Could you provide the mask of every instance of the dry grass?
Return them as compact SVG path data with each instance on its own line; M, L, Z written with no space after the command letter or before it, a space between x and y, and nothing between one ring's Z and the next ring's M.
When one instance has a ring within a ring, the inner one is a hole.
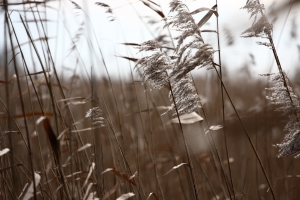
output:
M199 96L201 103L188 111L189 120L177 115L182 107L179 99L181 91L172 80L180 82L182 77L191 78L190 72L195 68L182 70L188 63L181 63L182 67L162 71L163 75L154 78L166 78L161 82L149 82L149 73L140 66L144 84L134 78L136 71L132 70L130 80L112 77L107 73L110 66L104 55L105 51L98 42L90 39L96 36L93 28L89 27L88 35L84 33L90 19L84 20L71 38L70 54L76 55L76 69L72 71L70 78L65 78L56 71L57 65L50 47L43 21L39 15L48 4L44 1L39 11L36 3L22 3L20 23L28 40L28 49L19 43L20 33L15 30L16 24L10 17L10 1L4 1L0 8L4 15L3 32L4 38L4 51L0 57L0 126L1 130L0 145L0 199L117 199L216 199L297 199L300 193L298 181L300 175L298 160L291 157L278 158L278 150L272 146L281 142L284 136L284 128L289 118L274 110L279 106L271 104L266 95L271 95L264 89L271 84L266 77L250 78L246 67L241 70L238 77L225 72L227 66L223 65L220 71L221 61L214 62L209 48L204 61L198 61L206 67L211 65L212 70L199 69L206 75L193 77L190 81L197 90L190 90ZM79 44L82 40L90 45L92 67L87 67L80 56ZM197 23L200 27L217 14L216 6L209 9L203 9L207 14ZM102 77L95 76L94 56L96 51L101 56ZM143 1L144 5L163 18L165 15L153 1ZM31 31L27 24L32 22L38 26L40 39L32 39ZM101 6L113 22L113 9L106 4L98 2L96 6ZM153 44L123 43L130 48L154 48ZM299 86L297 80L289 79L285 84L295 89L288 95L293 95ZM168 55L174 49L170 44L161 48L164 55ZM31 22L23 14L25 9L36 14ZM73 1L74 9L87 17L82 7ZM130 57L122 56L133 64L140 61ZM84 68L85 75L78 72L77 66ZM177 52L182 51L181 57L187 56L177 45ZM24 51L30 51L31 57L25 57ZM152 85L162 89L150 91ZM206 44L198 38L197 44ZM171 102L180 102L174 105L170 110ZM266 33L270 39L271 35L268 29ZM230 30L226 29L226 35L230 35ZM220 129L213 126L222 125Z

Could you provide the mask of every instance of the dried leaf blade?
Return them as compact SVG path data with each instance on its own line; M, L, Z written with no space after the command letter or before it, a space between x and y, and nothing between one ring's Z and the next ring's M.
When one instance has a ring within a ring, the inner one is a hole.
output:
M193 113L190 113L179 116L181 124L191 124L199 121L203 121L203 118L195 112L191 112ZM179 123L179 120L177 116L176 118L172 119L166 123L164 124L167 125L171 123Z
M125 200L133 196L135 196L135 194L130 192L126 194L123 194L119 197L115 200Z
M93 162L91 166L88 174L82 187L83 188L84 188L88 181L88 180L92 174L92 173L95 168L95 163Z
M96 197L96 192L91 192L88 196L86 200L99 200L101 199Z
M23 200L28 200L34 196L34 190L33 181L32 181L22 199ZM41 178L41 176L39 174L35 173L34 172L35 186L37 187L39 185Z
M144 5L145 5L154 11L163 18L165 18L164 14L159 10L154 7L149 3L145 0L141 0ZM156 3L154 4L155 3L151 1L149 1L155 5L158 5Z
M189 165L188 163L182 163L180 164L173 167L173 168L163 175L164 176L168 174L174 170L177 169L182 166L186 165L190 166Z
M89 143L86 144L78 149L77 148L77 152L79 152L85 150L85 149L90 147L93 145Z
M2 156L6 154L11 150L7 148L4 149L0 151L0 156Z
M114 187L109 190L110 191L106 192L102 198L102 200L105 200L106 199L111 195L117 191L117 190L120 186L119 182L117 182Z
M214 125L209 128L209 129L213 131L215 131L223 128L223 126L221 125Z
M135 174L132 176L128 176L127 174L123 174L119 172L113 168L108 168L101 173L102 174L112 171L110 172L112 172L119 177L124 180L136 186L136 184L133 178L134 178L136 174Z
M200 12L206 11L210 11L215 12L215 10L209 8L203 7L201 8L199 8L190 13L192 15L196 14Z
M129 57L123 56L116 56L122 58L135 62L137 62L139 59Z
M153 192L151 192L147 198L146 200L147 200L152 196L154 196L156 200L160 200L159 199L155 193Z
M217 6L216 4L215 6L213 6L209 12L199 21L197 25L198 27L199 28L200 28L210 19L213 14L215 14L218 18L218 13L215 11L211 11L214 10L218 7Z

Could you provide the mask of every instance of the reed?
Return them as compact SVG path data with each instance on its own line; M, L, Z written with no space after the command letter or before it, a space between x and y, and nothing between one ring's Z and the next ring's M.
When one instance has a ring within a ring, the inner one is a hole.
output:
M148 30L156 26L158 31L151 31L153 39L142 42L124 40L123 44L115 44L127 49L128 55L116 55L113 61L109 59L101 38L93 24L86 2L74 1L22 1L18 2L5 0L0 5L2 18L3 52L0 57L0 199L52 199L80 199L84 200L101 199L146 199L213 199L296 199L299 195L298 183L299 165L295 157L299 157L300 111L297 80L289 77L281 63L273 39L273 26L268 18L265 7L257 0L247 0L243 8L249 12L253 24L242 33L240 37L261 39L256 48L270 48L279 72L263 74L258 78L249 77L247 66L240 71L240 76L232 75L222 60L222 39L228 38L227 45L236 45L230 29L219 22L218 1L211 8L203 7L191 8L188 1L171 0L166 12L157 1L143 0L139 3L155 15L153 20L144 23ZM50 19L47 13L52 9L57 12L57 32L61 31L58 24L62 22L70 47L66 53L64 65L69 62L74 65L66 75L60 72L67 68L58 62L55 49L61 48L57 37L52 42L48 32ZM118 17L114 14L115 8L105 1L94 3L101 16L111 23L119 23ZM72 32L64 18L65 5L72 6L75 15L79 20L77 29ZM121 76L123 65L124 61L128 61L129 77ZM210 30L204 28L211 20L216 20L217 27ZM216 44L211 44L205 40L204 34L210 34ZM119 76L110 73L110 69L116 67L113 63L117 64ZM88 61L83 56L83 49L88 51ZM58 8L51 7L51 3L57 3ZM203 75L197 77L195 70ZM104 72L98 77L98 70ZM130 52L138 52L134 57ZM142 11L136 10L140 17ZM19 21L14 21L16 15Z

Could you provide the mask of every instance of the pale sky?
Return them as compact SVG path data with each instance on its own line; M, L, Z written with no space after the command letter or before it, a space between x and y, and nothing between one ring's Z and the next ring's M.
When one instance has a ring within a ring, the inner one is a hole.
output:
M47 3L50 7L47 11L47 17L54 21L47 24L48 31L47 35L54 38L50 40L50 46L56 60L57 67L60 71L65 73L75 68L77 62L82 63L77 68L77 73L85 74L93 65L97 74L106 76L102 66L102 61L98 47L98 43L103 53L110 74L113 76L117 75L118 69L122 69L122 75L129 75L130 69L129 62L120 58L116 58L116 55L121 56L138 57L142 56L132 47L126 46L119 44L125 42L140 43L158 36L160 31L162 30L163 22L154 25L148 24L149 20L161 21L161 17L141 2L137 0L113 0L85 1L75 0L76 3L82 7L85 12L75 9L73 4L70 1L62 0L60 4L56 2ZM222 62L227 69L238 69L251 61L250 53L254 56L256 65L250 64L250 70L254 75L260 73L268 73L273 59L271 52L267 47L257 45L255 41L263 41L260 39L248 39L240 38L239 35L247 28L251 26L252 21L246 11L239 9L245 4L246 0L224 0L218 2L221 48ZM295 17L297 25L297 10L299 6L295 5L288 16L286 23L283 30L284 21L288 13L288 8L281 13L274 25L274 30L273 34L275 43L279 44L278 52L284 69L289 72L291 69L296 67L299 60L297 46L299 39L290 39L291 26L291 20ZM17 11L11 14L21 43L28 41L23 25L19 21L19 17ZM201 7L211 7L215 5L215 1L201 0L185 0L191 11ZM203 33L205 41L212 44L216 49L216 37L214 33ZM160 4L165 15L168 15L168 0L152 0L158 4ZM96 2L102 2L110 5L113 10L113 14L104 13L107 10L94 4ZM203 28L208 29L216 29L216 18L213 16ZM233 45L228 46L224 32L225 28L231 33L234 40ZM72 46L71 38L76 41L76 34L81 35L78 40L77 45L78 52L74 51L70 54L70 49ZM29 27L34 38L38 38L39 34L34 23L30 23ZM265 0L260 2L265 4L267 11L274 0ZM29 58L30 52L28 46L24 45L23 48ZM199 20L206 13L195 16ZM281 1L277 0L275 6L279 7ZM112 16L116 21L109 22ZM27 15L28 18L33 19L32 15ZM59 7L59 19L57 12ZM39 48L42 46L37 42ZM41 12L43 7L39 7ZM79 30L82 26L81 34ZM132 62L130 66L135 66ZM82 21L85 24L81 26ZM163 33L167 33L165 29Z

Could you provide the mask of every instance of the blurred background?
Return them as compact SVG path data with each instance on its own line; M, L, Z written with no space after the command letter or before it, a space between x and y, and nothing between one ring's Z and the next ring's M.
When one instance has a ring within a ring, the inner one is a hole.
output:
M194 165L197 183L196 187L202 199L272 199L269 188L256 158L227 97L222 98L220 83L214 70L196 69L192 74L204 108L197 113L206 120L190 124L183 124L182 128L176 123L171 123L172 115L162 115L171 103L168 97L169 87L149 92L146 84L142 85L137 73L133 70L135 65L134 60L145 56L129 43L139 44L147 40L155 39L172 48L172 40L179 32L164 28L163 16L167 17L169 13L169 0L151 0L53 1L18 1L8 0L0 2L0 96L2 103L0 107L1 149L7 148L11 150L9 154L1 157L0 198L5 199L21 199L32 180L30 166L42 177L38 190L38 199L66 199L55 159L53 146L47 135L48 131L36 122L42 115L49 118L56 137L60 136L60 151L65 177L74 199L85 199L85 193L97 192L97 197L104 199L115 199L126 192L134 192L136 199L147 199L149 194L154 193L149 199L193 199L192 178L187 167L180 167L166 175L174 166L187 162L183 141L182 132L186 137ZM241 33L252 25L253 20L245 10L241 9L247 0L218 1L220 47L224 82L238 112L258 152L278 199L297 199L299 195L299 162L293 158L277 158L278 150L273 145L282 142L285 133L284 128L288 120L266 99L266 95L271 95L264 89L272 86L267 77L258 75L278 71L271 50L264 46L258 45L256 41L267 42L260 38L240 38ZM273 37L281 64L296 92L299 92L299 71L300 51L299 28L299 12L300 1L263 0L269 21L273 24ZM93 123L85 118L87 111L94 107L100 107L107 122L105 127L94 127ZM204 0L190 0L185 2L191 11L204 7L212 8L217 2ZM217 49L217 34L208 32L202 34L205 41ZM225 128L207 133L209 125L222 125L222 102L225 109ZM202 28L216 31L216 19L214 15ZM207 12L196 14L194 20L199 21ZM88 176L93 162L96 167L92 176ZM89 149L77 151L86 144L92 144ZM30 141L32 146L32 158L27 151ZM116 169L114 173L102 173L109 168ZM85 180L92 185L90 189L84 184ZM138 176L129 177L137 172Z
M101 1L111 7L102 7L96 4L97 1L73 1L84 10L79 9L70 1L48 1L46 5L34 6L30 4L18 5L17 1L8 1L13 5L9 6L10 14L20 42L26 56L30 56L30 46L26 32L19 16L21 14L29 27L33 40L43 37L41 24L36 24L33 20L43 20L44 28L48 38L50 49L56 62L57 69L67 74L78 65L84 65L80 63L76 64L77 53L80 53L82 61L86 67L78 67L81 74L87 66L99 66L95 73L100 76L106 73L102 71L101 62L101 56L97 48L98 43L104 50L103 55L109 65L108 69L111 76L117 77L119 71L118 64L121 68L123 78L129 76L130 67L127 62L117 56L141 57L135 49L121 43L138 43L157 38L168 40L169 34L167 28L163 29L164 22L160 16L141 1L120 1L116 0L106 1ZM252 25L253 19L249 19L248 13L242 9L246 1L227 0L219 2L218 9L219 14L220 38L223 64L226 65L226 69L235 71L249 64L248 70L256 77L260 73L267 73L275 70L271 51L263 46L257 46L256 41L264 41L257 38L240 38L241 33ZM292 70L296 68L299 60L299 41L298 36L299 28L298 24L299 18L298 13L299 5L298 1L287 1L265 0L260 2L265 5L267 15L274 27L273 36L283 68L289 73L293 74ZM186 2L191 11L201 7L211 7L215 5L214 1L195 0ZM154 2L162 7L152 4L154 8L163 12L166 17L169 13L168 8L169 0ZM216 35L209 33L203 33L204 40L217 48ZM212 17L202 29L216 29L216 19ZM202 19L204 12L194 16L196 20ZM35 17L31 11L42 11ZM5 37L1 37L0 44L4 44ZM171 35L176 37L176 32L171 29ZM4 12L2 12L1 21L4 22ZM26 14L19 11L23 9L27 10ZM74 50L75 43L80 51ZM206 73L197 71L197 75ZM40 44L36 48L42 48Z

